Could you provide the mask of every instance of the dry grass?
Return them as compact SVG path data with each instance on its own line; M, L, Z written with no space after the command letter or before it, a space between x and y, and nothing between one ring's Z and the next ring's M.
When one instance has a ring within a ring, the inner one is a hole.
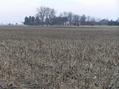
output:
M119 27L92 27L70 28L52 28L26 27L0 27L0 83L0 89L119 89Z

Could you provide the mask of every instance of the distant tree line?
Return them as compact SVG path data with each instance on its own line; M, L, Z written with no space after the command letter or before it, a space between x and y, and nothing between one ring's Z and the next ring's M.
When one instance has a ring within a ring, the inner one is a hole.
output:
M115 20L116 21L112 20L104 19L98 20L92 17L83 15L82 16L74 14L71 12L65 12L61 13L58 17L56 14L56 11L54 9L46 7L41 7L37 9L37 13L36 16L26 16L24 20L24 24L27 25L59 25L72 26L87 25L119 25L119 19Z

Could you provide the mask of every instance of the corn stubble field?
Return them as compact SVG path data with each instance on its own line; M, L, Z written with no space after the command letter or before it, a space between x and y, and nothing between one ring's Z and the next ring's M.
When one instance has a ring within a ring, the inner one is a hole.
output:
M61 27L63 28L53 27L38 27L28 26L21 27L23 26L16 27L6 27L2 26L4 27L0 27L0 89L119 89L119 27L87 27L68 28Z

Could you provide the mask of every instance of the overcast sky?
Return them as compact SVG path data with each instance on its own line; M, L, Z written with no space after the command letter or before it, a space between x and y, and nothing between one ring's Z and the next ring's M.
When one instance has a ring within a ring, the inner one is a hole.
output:
M36 11L36 7L37 8L41 6L46 6L56 9L58 13L61 12L66 11L70 11L77 14L81 15L84 14L90 16L101 18L113 19L117 19L119 16L119 0L0 0L0 24L2 23L6 24L4 23L18 23L16 22L20 23L23 22L24 17L27 16L31 15L35 15Z

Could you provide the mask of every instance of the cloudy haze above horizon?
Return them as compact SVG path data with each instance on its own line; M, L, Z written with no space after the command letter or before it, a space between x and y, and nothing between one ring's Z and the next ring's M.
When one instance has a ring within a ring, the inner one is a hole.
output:
M90 16L98 18L114 19L114 20L118 18L119 16L119 0L61 0L63 1L59 0L0 0L0 24L15 23L19 23L23 22L25 16L30 16L31 14L31 16L36 14L36 8L39 8L41 6L46 6L52 8L54 8L57 12L58 13L65 11L68 12L72 12L76 14L82 15L85 14L86 16Z

